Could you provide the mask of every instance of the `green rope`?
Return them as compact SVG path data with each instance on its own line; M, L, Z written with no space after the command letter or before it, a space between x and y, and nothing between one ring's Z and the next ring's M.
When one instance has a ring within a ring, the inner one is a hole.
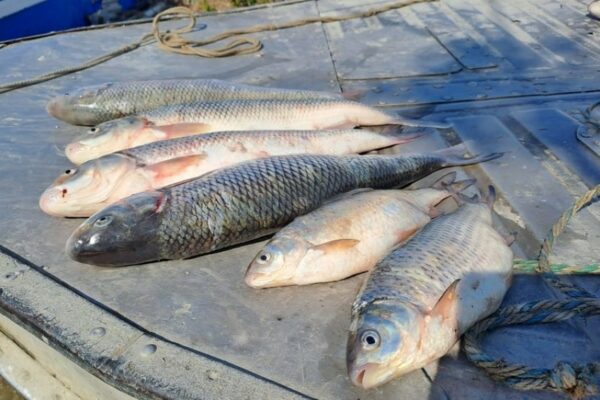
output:
M583 289L559 279L557 275L590 274L600 274L600 267L598 263L581 266L571 266L563 264L550 264L548 260L555 241L564 230L572 217L579 211L594 200L600 193L600 184L587 192L562 214L544 241L538 260L515 260L513 266L515 272L543 274L544 279L569 298L565 300L546 300L507 306L498 310L489 317L477 323L464 335L463 348L468 359L483 370L495 380L500 381L516 389L525 390L548 390L565 393L577 399L598 393L598 388L595 384L594 375L600 372L600 362L582 364L560 361L553 369L533 368L519 364L511 364L502 359L497 359L483 351L481 341L484 334L494 329L511 325L549 323L562 321L578 316L600 315L600 300Z
M600 274L600 263L596 263L592 264L579 266L572 266L565 264L551 264L548 268L552 274L561 275L577 275L596 274ZM539 264L538 260L530 260L516 259L513 263L513 272L524 274L539 274Z

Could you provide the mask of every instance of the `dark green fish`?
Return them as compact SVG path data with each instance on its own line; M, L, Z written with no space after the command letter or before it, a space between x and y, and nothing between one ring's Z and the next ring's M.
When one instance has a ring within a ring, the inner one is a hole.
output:
M427 154L384 156L379 155L359 156L298 155L274 157L246 162L207 174L197 179L159 190L132 195L94 214L75 231L68 241L66 250L73 259L90 264L112 266L134 264L163 259L180 259L190 257L248 241L270 234L299 216L310 212L332 197L357 188L380 188L403 187L441 168L478 163L500 157L497 153L463 159L464 145Z

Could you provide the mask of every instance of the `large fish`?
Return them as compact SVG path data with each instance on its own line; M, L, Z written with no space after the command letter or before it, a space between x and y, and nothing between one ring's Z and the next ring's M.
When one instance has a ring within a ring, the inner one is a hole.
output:
M188 79L186 80L160 80L115 82L81 88L69 94L52 99L47 106L48 113L57 118L76 125L93 125L158 108L165 105L187 103L198 101L217 101L237 99L257 100L264 99L296 100L305 99L342 99L342 94L324 92L289 89L267 88L209 79Z
M82 138L68 145L65 151L68 158L73 162L78 164L106 154L152 142L196 134L219 131L260 130L315 130L351 128L357 126L388 125L392 124L429 126L447 128L449 125L430 122L409 120L387 114L374 108L359 103L342 100L324 100L307 99L303 100L236 100L217 102L199 102L166 106L146 113L107 122L94 127Z
M506 241L493 227L491 210L495 192L490 188L487 204L476 202L464 204L455 212L435 219L405 244L378 263L371 272L352 307L352 319L347 347L347 363L349 375L353 383L366 389L375 387L401 375L424 366L446 354L468 328L497 309L510 285L513 254Z
M384 188L406 185L444 167L470 164L497 158L499 153L463 159L464 147L459 146L430 154L384 156L378 155L358 156L304 155L278 156L250 161L213 172L191 181L158 190L136 194L107 207L86 220L68 239L66 250L73 259L90 264L113 266L141 263L161 259L178 259L190 257L248 241L270 234L299 216L314 210L325 201L339 194L363 187Z
M473 184L474 180L454 182L456 172L444 176L430 188L415 190L379 190L359 189L296 219L277 233L258 254L249 267L244 280L251 287L260 288L328 282L344 279L355 274L368 271L397 245L405 241L429 222L436 213L434 206L453 194Z
M418 135L387 135L360 129L347 130L317 131L245 131L212 133L156 142L125 150L88 161L63 173L42 195L39 203L42 210L50 215L75 217L90 216L107 205L135 193L159 188L199 176L211 171L249 160L277 155L300 154L332 154L337 155L358 153L403 143L414 139Z

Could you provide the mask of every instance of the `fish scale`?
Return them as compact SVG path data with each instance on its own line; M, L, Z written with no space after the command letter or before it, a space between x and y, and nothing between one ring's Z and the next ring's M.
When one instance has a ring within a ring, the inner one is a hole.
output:
M268 145L275 139L280 140L289 140L292 146L305 141L308 145L313 142L315 147L329 136L341 141L348 141L353 140L358 143L372 137L374 141L379 139L381 143L385 137L389 141L395 137L391 135L383 135L365 130L350 129L346 130L331 130L327 131L305 130L249 131L225 131L184 137L168 140L155 142L136 147L123 150L120 153L130 156L145 164L151 164L178 157L196 154L200 151L205 151L216 146L235 146L252 139L253 147L269 149Z
M66 146L65 153L70 160L78 164L105 154L157 141L211 132L255 130L314 130L348 128L359 126L406 125L429 127L448 128L449 124L429 121L417 121L386 113L376 108L352 101L324 99L270 100L232 100L213 102L194 102L164 106L150 111L103 123L91 129L88 133Z
M352 156L314 155L305 154L273 157L250 161L209 173L196 179L155 191L139 193L126 198L94 214L70 236L66 249L74 259L101 265L124 265L162 259L180 259L202 254L258 238L277 230L297 217L313 210L333 197L357 188L380 188L403 187L441 168L482 162L499 157L497 153L463 159L464 145L426 154L384 156L380 155Z
M491 207L496 193L491 186L486 204L469 201L453 213L435 219L401 247L395 250L379 262L370 273L353 304L351 322L347 345L347 367L350 378L354 384L366 389L378 386L394 378L423 367L447 353L471 326L497 309L510 285L513 255L504 238L493 229Z
M276 129L275 124L285 124L290 129L313 129L311 121L315 113L327 111L332 114L336 114L336 109L342 109L348 107L359 109L367 109L367 106L352 101L324 99L293 99L289 100L271 99L248 100L243 98L234 100L206 102L202 101L164 106L138 115L160 125L197 122L219 125L219 130L234 129L239 126L240 120L254 121L261 124L264 129ZM302 119L306 120L304 126L298 125ZM386 116L381 112L377 112L377 116ZM295 126L288 126L292 121ZM387 117L391 123L392 117Z
M126 116L143 112L170 104L188 103L195 101L217 101L235 99L264 99L268 98L286 100L315 98L334 99L342 98L342 94L315 91L267 88L208 79L196 79L194 80L164 80L117 82L83 88L76 91L71 94L54 99L48 107L49 112L56 117L75 124L92 125Z
M403 246L393 252L375 267L361 293L353 305L353 314L357 314L365 307L374 301L386 299L395 299L407 301L426 312L430 311L437 300L452 283L475 268L483 268L487 265L494 265L485 247L477 243L490 234L499 236L489 225L481 223L480 219L485 217L485 213L490 213L484 204L465 205L452 214L440 217L428 225L418 234Z
M422 176L429 174L441 162L434 156L416 156L400 158L396 156L328 157L328 156L302 156L274 157L256 162L247 163L243 167L214 172L203 178L163 190L169 199L168 207L165 211L159 235L165 245L162 252L164 258L180 258L213 250L259 237L292 220L295 216L304 214L332 196L359 187L376 187L403 186ZM198 216L199 225L181 225L192 215ZM193 250L183 244L195 243ZM236 230L226 229L231 226L238 226ZM186 238L180 241L173 239L178 237Z

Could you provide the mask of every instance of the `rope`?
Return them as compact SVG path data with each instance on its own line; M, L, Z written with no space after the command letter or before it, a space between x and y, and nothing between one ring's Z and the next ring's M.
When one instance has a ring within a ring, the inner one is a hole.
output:
M139 41L122 47L114 51L110 52L79 65L58 70L29 79L13 82L6 84L0 85L0 94L21 88L30 86L57 78L73 73L88 69L95 66L132 51L146 44L150 43L155 40L148 34L142 37Z
M594 200L600 193L600 184L587 192L565 211L554 225L543 243L538 260L515 260L513 267L515 271L522 271L528 273L542 273L543 278L569 298L565 300L546 300L507 306L498 310L489 317L477 323L464 335L463 348L468 359L483 370L494 379L503 382L511 387L522 390L548 390L568 394L573 398L578 399L598 393L598 388L595 384L594 375L600 373L600 361L583 364L561 361L551 369L533 368L520 364L512 364L502 359L497 359L484 352L481 345L482 338L485 333L498 328L518 324L534 324L558 322L578 316L587 316L600 315L600 300L585 290L574 285L557 279L557 274L569 274L600 273L600 264L592 264L580 267L561 264L551 265L548 259L556 239L563 232L571 218L579 211Z
M548 267L551 274L572 275L600 274L600 265L598 262L593 264L578 266L572 266L565 264L552 264ZM528 260L516 259L513 263L513 272L523 274L537 274L540 268L538 260Z
M203 40L193 40L185 39L182 35L192 32L196 25L196 14L190 9L186 7L174 7L163 11L155 16L152 22L151 32L137 41L105 54L79 65L62 69L33 78L0 85L0 94L17 89L30 86L90 68L137 49L142 46L156 42L159 48L165 51L185 55L194 55L209 58L227 57L255 53L261 50L263 46L261 41L252 37L240 36L221 47L208 49L202 47L236 36L254 33L287 29L315 23L327 23L336 22L359 18L368 18L389 11L420 3L438 1L436 0L403 0L372 8L362 12L355 12L344 15L324 17L320 16L296 20L279 24L262 24L244 28L226 31ZM167 19L180 19L189 18L188 24L182 27L161 32L160 23Z

